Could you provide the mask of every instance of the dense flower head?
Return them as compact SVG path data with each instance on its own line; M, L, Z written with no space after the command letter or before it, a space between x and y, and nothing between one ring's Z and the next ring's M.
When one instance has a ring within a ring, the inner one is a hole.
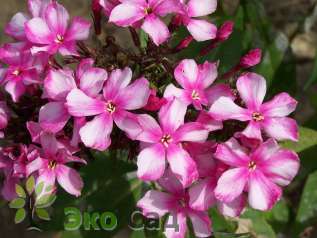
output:
M56 0L28 0L29 14L17 13L5 27L5 32L16 41L0 46L0 83L2 87L0 98L0 136L1 140L0 157L0 169L5 178L1 192L6 201L16 198L16 186L31 177L36 180L35 184L53 188L50 192L56 194L60 186L68 193L77 197L84 193L85 173L79 173L81 167L90 165L95 150L102 152L125 152L136 166L135 179L156 184L136 203L146 217L153 211L161 217L167 214L167 224L177 217L179 230L165 226L165 235L169 238L184 238L188 230L186 222L191 222L196 237L208 237L212 235L212 220L207 211L215 206L222 215L233 217L241 216L247 206L264 211L270 210L282 196L282 187L289 185L299 170L299 158L295 152L281 147L278 143L285 140L298 141L299 137L297 122L289 116L296 110L297 101L285 92L281 92L268 101L263 102L268 88L265 78L253 72L251 68L261 62L261 49L255 49L238 59L229 72L222 72L221 61L204 61L197 57L183 59L178 53L188 47L191 42L207 41L206 48L201 50L201 55L207 54L229 38L233 30L233 22L229 21L218 27L205 18L216 11L217 0L97 0L92 2L96 35L101 29L101 10L107 21L121 27L128 27L135 45L133 51L118 44L114 36L109 35L102 41L95 36L93 42L82 42L89 38L90 22L79 17L70 18L68 11ZM176 47L168 40L173 38L181 25L187 28L187 34ZM150 37L146 42L139 42L145 33ZM97 46L91 46L97 40Z

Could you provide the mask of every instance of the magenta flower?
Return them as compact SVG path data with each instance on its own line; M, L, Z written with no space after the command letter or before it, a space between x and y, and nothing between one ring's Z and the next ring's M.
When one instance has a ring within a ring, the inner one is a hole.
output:
M164 233L167 238L184 238L187 231L187 217L191 220L194 232L196 237L210 237L212 230L211 225L211 221L207 213L209 212L197 210L190 206L189 200L191 199L191 195L186 191L170 171L167 171L165 175L159 181L159 183L166 192L164 192L153 190L148 191L145 195L136 205L142 210L144 216L151 216L151 212L157 214L162 218L165 214L169 214L166 223ZM171 224L177 225L177 227L166 226Z
M120 1L118 0L97 0L102 7L105 15L108 17L110 16L111 12L116 6L120 4Z
M76 41L84 40L88 38L89 34L90 24L89 22L79 17L75 17L68 27L69 15L66 9L61 5L56 2L53 2L48 5L44 12L44 17L35 17L27 22L25 24L25 32L27 37L29 41L37 45L32 47L32 53L41 52L47 52L50 54L54 54L58 52L64 55L77 55L76 46Z
M0 131L1 129L2 130L6 128L8 124L10 116L10 114L9 110L5 101L0 101ZM1 131L0 132L0 138L4 138L4 133Z
M43 17L45 9L53 0L28 0L28 9L31 14L32 17L26 14L19 12L13 16L11 20L5 27L5 33L12 37L16 39L16 40L27 41L27 39L25 33L25 23L31 19L33 17Z
M4 72L1 81L5 86L5 90L10 94L14 102L18 102L20 98L26 91L28 85L32 84L36 84L40 83L40 77L41 73L43 73L45 65L47 64L48 58L46 54L40 54L33 56L30 51L28 47L25 43L11 43L9 44L5 44L0 50L0 60L9 66L4 70Z
M237 136L243 136L247 138L254 139L262 141L262 137L261 130L263 129L268 136L278 140L283 140L288 139L294 141L298 141L298 129L296 121L293 119L286 117L296 109L297 101L291 97L286 93L282 93L274 97L270 102L262 103L266 93L266 82L264 78L254 73L247 73L240 77L237 82L237 88L240 96L247 107L247 110L235 104L233 100L227 97L221 97L212 105L208 113L214 118L221 121L230 119L242 121L249 121L247 128L242 132L237 134Z
M199 41L203 41L210 40L216 38L217 32L217 27L213 24L212 24L205 20L195 19L198 17L203 17L208 15L212 13L216 10L217 6L217 0L181 0L183 3L183 11L180 15L180 19L182 23L186 26L188 30L195 40Z
M299 169L299 159L296 153L285 149L281 149L273 139L270 139L262 144L255 150L249 153L247 153L246 149L240 146L238 142L233 138L224 144L219 145L215 154L215 157L231 167L231 168L222 174L218 182L215 192L216 198L224 202L231 202L241 195L244 191L248 191L248 200L251 207L255 209L264 210L270 210L280 198L282 194L282 189L277 185L286 186L290 183L297 173Z
M184 88L182 89L177 88L172 84L168 85L165 91L164 96L165 98L174 97L178 98L187 105L193 104L197 110L202 110L202 106L210 105L217 99L222 96L233 98L232 92L229 87L222 84L218 85L214 87L210 87L211 85L216 79L218 75L217 68L217 63L212 63L206 62L201 65L197 65L195 61L188 59L184 59L176 68L174 74L176 81Z
M139 118L143 132L136 139L146 143L147 147L142 150L138 156L138 162L137 160L138 169L137 173L139 178L146 181L153 181L159 179L164 173L166 165L166 158L169 163L170 168L172 171L185 187L188 186L197 179L197 169L195 163L187 152L182 147L182 142L193 141L205 141L208 136L208 131L204 126L197 122L184 123L184 119L186 112L186 105L177 99L173 99L167 104L163 106L159 112L159 118L160 126L151 116L145 115L141 115Z
M132 77L132 72L128 67L123 70L116 70L112 72L103 89L103 98L94 98L90 95L79 89L74 89L67 95L67 105L69 113L73 116L78 117L96 116L93 120L89 121L85 126L80 129L80 134L82 142L87 146L101 151L107 149L111 143L110 136L113 126L113 120L119 128L127 133L129 137L133 138L140 133L140 128L136 116L128 111L143 108L147 103L150 94L149 83L144 77L136 80L130 85Z
M71 168L66 166L65 164L74 162L86 164L86 161L77 157L73 156L65 147L61 147L54 135L50 134L43 134L40 138L42 149L40 156L27 165L26 170L28 176L34 172L38 172L37 184L44 182L45 186L54 186L56 181L69 193L76 196L80 196L82 187L83 187L83 182L78 172Z
M170 34L168 29L164 22L159 18L171 13L179 12L181 10L181 6L179 0L126 0L122 2L113 9L110 15L109 21L123 27L132 26L140 21L144 19L141 27L145 32L149 34L151 38L156 45L159 45L163 43L169 38Z

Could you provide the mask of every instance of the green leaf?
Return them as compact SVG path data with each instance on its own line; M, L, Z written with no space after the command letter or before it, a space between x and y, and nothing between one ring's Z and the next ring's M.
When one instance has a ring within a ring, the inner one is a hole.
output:
M19 209L18 209L15 215L15 220L14 218L15 224L16 224L20 223L24 220L26 216L26 212L25 209L21 208Z
M275 205L271 211L265 213L266 218L271 221L280 223L285 224L289 221L289 209L284 199L282 199Z
M141 29L139 35L140 43L140 47L142 48L146 48L148 43L148 37L147 33L146 33L142 30Z
M290 142L292 141L283 142L282 145L284 147L293 150L298 153L308 149L313 146L317 145L317 131L308 128L302 127L300 127L299 130L299 142Z
M17 198L13 200L9 203L9 207L15 209L23 208L24 207L26 202L25 201L23 198Z
M302 223L308 222L311 219L317 217L317 191L316 187L317 181L317 171L311 174L310 174L307 180L302 194L296 219L297 222Z
M43 191L44 186L44 182L39 183L36 187L35 190L36 195L39 196Z
M31 195L33 193L35 185L35 180L34 176L31 176L27 179L26 184L26 189L29 195Z
M304 89L307 90L311 85L317 81L317 50L316 53L314 65L312 73L309 79L306 83Z
M35 206L38 208L46 208L50 206L54 203L56 199L56 195L54 194L46 194L42 196L36 200Z
M36 214L38 217L39 218L46 221L49 221L50 219L49 213L47 212L48 211L42 208L36 208L35 213L36 211Z
M18 197L22 198L26 198L26 194L24 190L20 185L16 184L16 185L15 189L18 196Z

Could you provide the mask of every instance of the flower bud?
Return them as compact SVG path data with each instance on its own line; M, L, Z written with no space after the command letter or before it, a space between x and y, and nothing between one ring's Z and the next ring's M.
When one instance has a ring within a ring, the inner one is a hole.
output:
M244 56L241 58L240 63L240 67L245 68L249 68L254 66L260 63L261 62L262 54L262 50L257 48L250 51Z

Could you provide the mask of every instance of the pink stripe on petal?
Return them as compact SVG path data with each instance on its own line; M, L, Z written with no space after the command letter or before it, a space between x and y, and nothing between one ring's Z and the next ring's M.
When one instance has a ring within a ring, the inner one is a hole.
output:
M56 174L57 180L61 187L63 187L65 191L77 197L81 195L81 191L84 185L82 180L78 172L75 170L66 166L62 165L57 165L56 172Z
M253 152L251 156L252 160L256 161L261 164L263 164L279 151L280 148L277 142L273 139L269 139L263 143Z
M189 186L197 179L199 175L198 174L197 167L195 163L188 153L178 145L172 144L171 143L167 149L167 159L169 163L170 167L170 168L175 175L180 181L183 185L184 187L188 187Z
M217 121L213 118L207 112L203 111L202 110L197 119L197 122L201 123L206 129L210 131L210 132L219 130L223 129L223 125L222 122L218 121Z
M249 203L252 208L264 211L269 210L272 208L281 197L282 193L282 190L276 185L272 182L259 171L254 171L254 172L250 174L249 185Z
M235 96L233 94L231 89L228 85L224 84L216 84L218 85L214 85L206 90L206 95L208 100L208 104L211 105L217 100L221 97L226 97L232 99L233 101L235 100Z
M207 61L204 64L200 65L199 64L199 69L198 84L202 86L203 89L207 88L215 81L218 76L218 71L217 66L218 68L218 63L211 63Z
M209 209L213 204L215 204L216 200L214 196L214 190L216 186L216 182L215 180L210 178L206 178L206 179L200 181L188 189L190 199L189 201L189 205L192 209L200 211L205 211Z
M281 140L287 140L298 141L299 135L297 122L293 119L289 118L285 117L287 118L268 118L262 123L264 130L266 134L275 139L280 141Z
M182 60L176 68L174 72L174 75L178 83L185 89L192 90L194 86L196 86L199 75L199 69L197 64L194 60L188 59L184 59L186 60Z
M266 93L267 88L266 84L266 80L261 76L257 74L253 73L247 73L240 77L237 81L237 88L239 92L240 96L246 104L249 109L254 110L259 110L260 108Z
M107 79L108 75L106 70L99 68L89 67L88 69L83 72L80 76L80 89L84 92L89 96L94 97L96 97L103 88L104 84L104 83Z
M113 22L117 25L124 27L130 26L134 23L144 18L145 14L144 8L135 3L123 2L124 3L118 5L112 10L109 18L109 22Z
M67 99L67 101L66 105L69 111L69 113L73 116L79 117L86 116L91 116L100 114L104 112L105 112L105 103L99 100L88 97L85 93L78 89L74 89L68 94Z
M168 29L165 23L156 16L153 14L147 16L146 17L142 26L141 27L151 38L153 40L154 44L158 46L159 45L165 42L170 36L169 30Z
M261 112L265 115L263 116L274 117L282 117L287 116L293 112L296 108L298 102L288 94L286 93L283 93L276 95L272 100L265 103L261 106Z
M98 150L103 151L107 149L110 145L111 143L110 134L112 130L113 126L113 122L112 118L109 114L105 113L104 113L97 116L91 121L88 122L81 128L79 133L82 141L85 145L85 146Z
M227 144L228 142L224 144L219 144L217 147L217 149L214 155L217 159L231 166L235 167L246 166L248 163L249 159L240 148L240 144L238 148L236 145L238 144L233 144L233 147L230 147L230 144Z
M30 41L34 43L43 44L50 44L53 39L53 37L51 31L45 21L41 18L33 18L25 24L25 32L28 39Z
M135 140L142 131L142 129L137 117L138 116L134 114L127 111L122 110L118 110L114 113L113 118L116 124L121 130L125 132L130 139Z
M5 86L5 90L11 95L12 99L14 102L18 102L21 96L25 93L26 89L26 87L22 81L14 80L10 80Z
M50 30L56 34L59 34L63 36L66 32L68 24L69 19L69 15L67 11L62 5L57 3L58 2L54 2L50 4L46 7L45 14L45 19Z
M190 122L182 125L177 129L174 135L174 140L180 142L186 141L189 142L202 142L207 140L209 132L201 123L197 122Z
M36 171L37 171L43 168L45 164L45 163L42 158L39 157L37 158L26 165L26 176L29 176Z
M249 173L247 169L245 168L236 168L234 169L230 169L223 173L219 179L215 191L215 197L219 200L223 202L231 202L241 195L244 189L247 184Z
M81 40L85 40L89 37L89 33L91 25L92 24L88 21L80 17L74 17L65 37L65 40L68 41Z
M146 148L142 150L138 156L137 163L138 168L137 173L138 177L143 180L146 181L153 181L158 179L162 177L164 173L166 165L165 158L165 150L163 146L163 145L158 143Z
M146 114L141 114L143 115L138 115L138 119L139 123L140 124L143 131L138 135L137 140L144 142L155 143L157 143L161 138L163 136L162 131L160 127L154 118Z

